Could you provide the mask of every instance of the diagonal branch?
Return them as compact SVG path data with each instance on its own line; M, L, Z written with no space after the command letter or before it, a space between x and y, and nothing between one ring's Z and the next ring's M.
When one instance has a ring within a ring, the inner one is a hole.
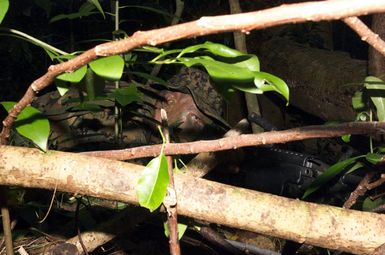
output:
M252 30L265 28L290 23L295 23L311 21L333 20L373 13L385 12L385 0L341 0L337 1L319 1L286 5L279 6L261 11L232 15L227 15L212 17L203 17L195 21L159 29L152 30L144 32L140 31L135 33L130 37L124 40L102 44L85 52L79 56L73 59L63 63L51 66L45 74L32 83L22 98L10 112L3 122L3 127L0 137L0 144L6 144L10 134L10 130L16 117L25 107L31 103L34 97L38 92L52 83L55 77L65 72L71 72L90 62L98 57L119 54L123 53L144 45L156 45L181 39L231 31L240 31L246 33Z

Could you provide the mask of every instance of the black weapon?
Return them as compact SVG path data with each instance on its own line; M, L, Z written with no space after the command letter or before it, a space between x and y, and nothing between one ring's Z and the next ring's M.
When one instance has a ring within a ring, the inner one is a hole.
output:
M301 197L312 182L326 170L330 166L315 156L281 149L273 146L264 147L250 148L243 165L240 167L243 180L242 183L244 187L283 196L295 198ZM339 176L332 182L327 184L327 193L331 193L334 195L346 195L356 187L362 178L356 175L348 174ZM249 115L249 120L255 122L259 125L268 130L272 130L276 129L275 127L259 116L254 113Z

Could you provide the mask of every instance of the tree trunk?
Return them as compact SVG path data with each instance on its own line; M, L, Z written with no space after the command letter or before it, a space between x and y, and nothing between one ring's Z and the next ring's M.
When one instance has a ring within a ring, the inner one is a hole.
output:
M283 38L274 38L260 45L258 55L261 59L262 66L261 70L274 74L285 80L290 88L290 104L325 120L354 120L356 114L351 104L351 99L355 91L360 89L366 75L366 61L352 59L347 53L324 50L313 48L293 42Z

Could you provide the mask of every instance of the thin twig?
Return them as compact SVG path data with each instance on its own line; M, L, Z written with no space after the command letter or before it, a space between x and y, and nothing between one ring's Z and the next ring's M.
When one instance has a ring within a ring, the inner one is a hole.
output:
M374 175L374 172L369 172L371 173L366 174L364 178L361 180L359 184L353 192L352 191L349 197L345 202L343 206L343 208L347 208L348 209L352 207L356 202L358 198L364 195L368 189L367 186Z
M178 236L177 217L177 196L175 188L174 176L173 171L173 161L171 156L167 156L168 166L168 172L170 181L166 198L164 200L163 204L165 205L167 213L167 223L169 230L170 255L179 255L181 254ZM166 144L170 143L170 137L167 118L167 114L165 110L161 108L161 113L162 131L164 135Z

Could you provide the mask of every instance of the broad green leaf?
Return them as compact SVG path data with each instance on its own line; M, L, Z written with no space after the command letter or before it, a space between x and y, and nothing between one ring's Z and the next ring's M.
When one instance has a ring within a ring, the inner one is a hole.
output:
M178 233L178 239L180 240L183 236L185 232L186 231L188 226L185 224L178 223L177 225ZM166 237L169 237L170 233L169 228L167 222L164 222L163 226L164 228L164 232Z
M233 88L246 92L260 94L267 91L275 91L282 95L288 102L289 98L289 91L288 87L284 81L277 77L268 73L251 71L246 68L244 68L234 65L206 58L179 58L178 60L189 67L199 64L204 66L212 79L218 84L217 87L220 92L225 92L229 89L229 85ZM220 86L227 86L227 88L220 88Z
M385 83L381 79L371 76L370 76L365 79L365 87L368 91L368 95L375 106L376 107L377 117L379 121L385 121Z
M183 49L177 57L178 58L182 57L184 54L193 53L197 51L202 49L207 51L215 55L223 57L232 58L240 56L245 55L239 51L221 44L209 42L204 42L206 43L191 46L184 49Z
M220 83L223 82L230 82L249 84L248 87L254 87L253 81L254 79L254 73L247 69L236 66L235 65L226 63L211 59L205 58L179 58L178 60L185 65L189 67L196 65L202 65L207 71L212 79Z
M248 57L247 58L246 60L234 63L234 65L235 65L239 67L245 68L251 71L258 72L260 71L260 64L259 60L257 56L253 55L249 54L251 55L244 55Z
M42 113L34 107L28 106L20 113L16 120L14 124L17 132L21 135L29 139L33 142L40 148L44 151L48 150L47 149L47 143L50 132L50 125L48 119L44 117ZM17 102L1 102L0 104L9 112L14 106Z
M0 24L1 24L9 8L9 1L7 0L0 0Z
M151 160L145 168L138 181L138 184L136 190L137 195L140 205L149 209L151 212L155 210L161 205L166 194L167 188L169 183L168 166L167 160L165 155L162 152L161 155Z
M225 58L229 58L230 63L240 67L245 68L251 71L260 71L260 65L259 60L256 55L250 54L245 54L239 51L221 44L209 42L204 42L206 43L188 47L182 50L180 54L175 58L179 58L188 53L192 53L202 49L206 52L209 52L214 55Z
M117 101L123 107L133 102L141 102L141 99L143 95L144 94L140 92L135 85L131 84L130 85L130 86L114 90L112 93L109 93L108 97Z
M375 165L379 163L384 161L384 155L375 153L367 153L365 157L366 160L372 164Z
M115 56L111 56L98 59L93 61L89 63L90 68L99 76L109 80L120 80L121 77L123 73L124 65L124 61L122 57L118 55L113 55Z
M130 71L129 73L140 77L145 79L153 81L166 87L168 87L167 81L166 83L163 79L162 79L156 76L148 74L149 73L140 72L136 72Z
M289 88L287 84L281 79L278 77L268 73L262 72L254 72L255 76L254 83L258 86L256 82L257 81L262 82L260 81L265 81L267 82L262 84L264 85L257 87L260 89L264 91L275 91L280 94L286 99L287 103L289 103Z
M55 78L58 79L60 79L58 80L74 83L78 83L82 80L85 75L87 71L87 66L82 66L82 67L75 71L70 73L65 73L60 75Z
M104 19L105 17L105 15L103 9L100 4L98 0L87 0L94 5L102 15L103 17Z
M306 191L302 197L302 199L304 199L314 192L327 183L339 174L346 170L349 166L351 166L356 163L357 159L365 157L364 154L363 156L359 156L347 159L343 161L341 161L331 166L327 169L319 176L315 179Z
M370 211L384 204L385 204L385 198L383 197L378 198L374 200L373 200L369 197L367 197L364 201L362 205L362 210L365 211Z

